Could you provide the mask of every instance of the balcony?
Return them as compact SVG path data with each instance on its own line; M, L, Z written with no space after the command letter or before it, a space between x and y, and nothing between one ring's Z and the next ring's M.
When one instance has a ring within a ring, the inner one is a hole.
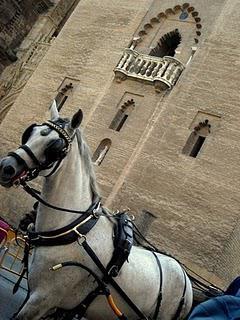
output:
M157 92L159 92L163 90L170 89L174 86L180 75L184 69L184 65L179 61L173 57L167 56L161 58L153 56L142 54L132 49L126 48L117 66L114 70L117 81L120 82L128 78L139 79L137 80L153 83Z

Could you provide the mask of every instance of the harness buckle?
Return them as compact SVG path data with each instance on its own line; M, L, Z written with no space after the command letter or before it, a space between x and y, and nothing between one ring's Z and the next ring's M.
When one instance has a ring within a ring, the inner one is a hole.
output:
M86 237L87 236L83 235L77 239L78 244L81 246L83 243L84 242L86 241Z
M79 236L78 240L77 240L80 245L85 241L86 241L86 236L82 234L78 231L77 227L74 227L73 229L75 233ZM80 239L81 242L79 242Z
M97 208L93 209L93 213L92 211L93 215L93 217L97 219L98 217L99 219L99 215L98 212L101 206L101 203L100 200L97 206Z

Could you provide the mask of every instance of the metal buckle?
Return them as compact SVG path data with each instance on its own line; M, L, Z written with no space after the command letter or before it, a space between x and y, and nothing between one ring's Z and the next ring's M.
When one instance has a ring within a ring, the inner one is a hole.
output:
M81 245L85 240L86 242L86 236L80 233L77 229L77 227L76 227L72 229L75 231L73 232L77 232L76 233L79 237L77 240L79 245ZM80 239L81 243L79 241Z
M83 235L77 239L78 244L81 246L83 243L84 242L86 241L86 237L87 236Z
M100 217L99 216L98 212L101 206L101 203L100 200L96 209L93 209L93 215L96 219Z

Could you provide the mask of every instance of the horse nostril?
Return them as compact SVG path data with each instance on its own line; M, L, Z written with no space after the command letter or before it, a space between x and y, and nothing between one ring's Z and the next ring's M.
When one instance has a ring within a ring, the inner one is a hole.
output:
M7 167L6 165L3 169L3 171L4 175L11 176L13 176L15 174L15 170L14 167L13 167L9 165Z

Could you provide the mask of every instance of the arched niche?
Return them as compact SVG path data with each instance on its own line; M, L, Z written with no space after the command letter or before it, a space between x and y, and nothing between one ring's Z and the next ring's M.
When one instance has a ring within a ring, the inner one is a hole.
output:
M135 101L132 99L125 101L123 105L122 104L112 121L109 127L111 129L119 132L123 127L131 113L135 107Z
M201 150L207 138L211 132L211 124L210 124L208 119L204 119L206 120L204 121L199 122L197 126L195 126L188 139L187 140L185 145L182 151L183 154L196 158Z
M149 21L141 25L140 28L134 36L136 40L134 44L134 49L139 52L147 55L152 53L162 41L165 37L165 41L170 35L172 35L169 39L173 38L175 29L179 31L175 40L181 40L179 42L175 41L172 48L174 50L174 55L169 54L183 63L186 64L195 51L201 37L202 29L201 19L199 16L199 12L189 3L185 3L181 5L178 4L172 8L168 8L163 12L159 12L154 16L149 18Z

